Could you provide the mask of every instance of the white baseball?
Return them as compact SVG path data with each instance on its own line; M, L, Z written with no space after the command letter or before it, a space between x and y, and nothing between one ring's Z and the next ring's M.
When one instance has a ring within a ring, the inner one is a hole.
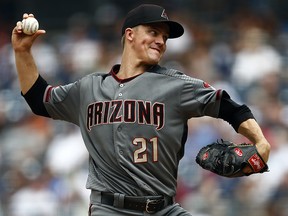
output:
M28 34L26 35L31 35L35 33L39 28L39 24L37 20L33 17L29 17L27 18L22 20L22 29L23 33Z

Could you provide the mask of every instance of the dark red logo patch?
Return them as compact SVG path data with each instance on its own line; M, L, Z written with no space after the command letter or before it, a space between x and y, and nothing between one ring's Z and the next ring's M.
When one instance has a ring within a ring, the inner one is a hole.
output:
M256 154L254 154L254 155L250 157L248 161L252 168L253 168L254 172L258 172L262 170L265 166L263 162L260 157Z

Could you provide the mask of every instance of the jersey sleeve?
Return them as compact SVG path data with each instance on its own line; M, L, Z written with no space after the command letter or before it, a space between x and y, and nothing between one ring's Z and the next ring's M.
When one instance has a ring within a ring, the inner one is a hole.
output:
M246 120L254 117L250 109L244 104L242 105L238 104L231 99L228 93L224 90L219 89L217 90L204 81L197 79L191 78L186 81L184 85L181 97L181 107L184 114L186 118L199 117L204 116L208 116L216 118L220 118L228 122L235 130L237 132L240 124Z
M79 125L79 108L80 100L79 85L79 81L73 83L61 86L54 87L50 86L47 87L46 90L44 98L44 104L46 109L50 116L54 119L62 120L73 123L77 125Z
M222 90L217 90L211 86L207 83L199 79L187 78L184 84L181 95L181 109L184 114L186 118L198 117L205 116L218 117L222 92Z

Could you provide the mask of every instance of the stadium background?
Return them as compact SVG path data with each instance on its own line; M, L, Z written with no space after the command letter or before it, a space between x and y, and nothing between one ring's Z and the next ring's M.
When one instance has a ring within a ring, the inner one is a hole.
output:
M203 79L218 88L226 89L236 101L247 103L252 109L265 134L272 145L271 155L269 163L270 173L234 179L221 178L203 170L196 165L194 160L196 152L203 146L219 138L223 138L241 142L243 138L238 135L225 122L205 117L189 121L189 134L186 146L186 154L181 162L179 172L179 184L177 200L195 216L288 216L288 165L287 161L288 149L288 75L287 69L288 45L288 2L283 0L216 0L212 1L204 0L135 1L131 0L111 1L89 0L75 1L0 0L0 196L0 216L78 216L87 214L89 193L85 188L87 173L87 153L82 142L78 129L69 124L35 116L31 112L20 94L14 63L10 40L12 29L24 12L34 13L40 23L40 27L48 31L46 35L38 39L33 49L40 73L50 82L55 85L71 82L88 73L109 71L112 65L119 62L121 53L120 36L121 23L127 11L140 3L150 3L161 4L167 9L169 16L182 22L186 31L181 39L168 41L168 50L161 64L172 66L182 70L189 75Z

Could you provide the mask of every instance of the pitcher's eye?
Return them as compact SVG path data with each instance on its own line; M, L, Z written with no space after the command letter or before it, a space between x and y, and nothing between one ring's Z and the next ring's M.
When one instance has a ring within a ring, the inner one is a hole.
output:
M154 30L150 30L150 34L154 36L158 35L156 34L158 33Z

